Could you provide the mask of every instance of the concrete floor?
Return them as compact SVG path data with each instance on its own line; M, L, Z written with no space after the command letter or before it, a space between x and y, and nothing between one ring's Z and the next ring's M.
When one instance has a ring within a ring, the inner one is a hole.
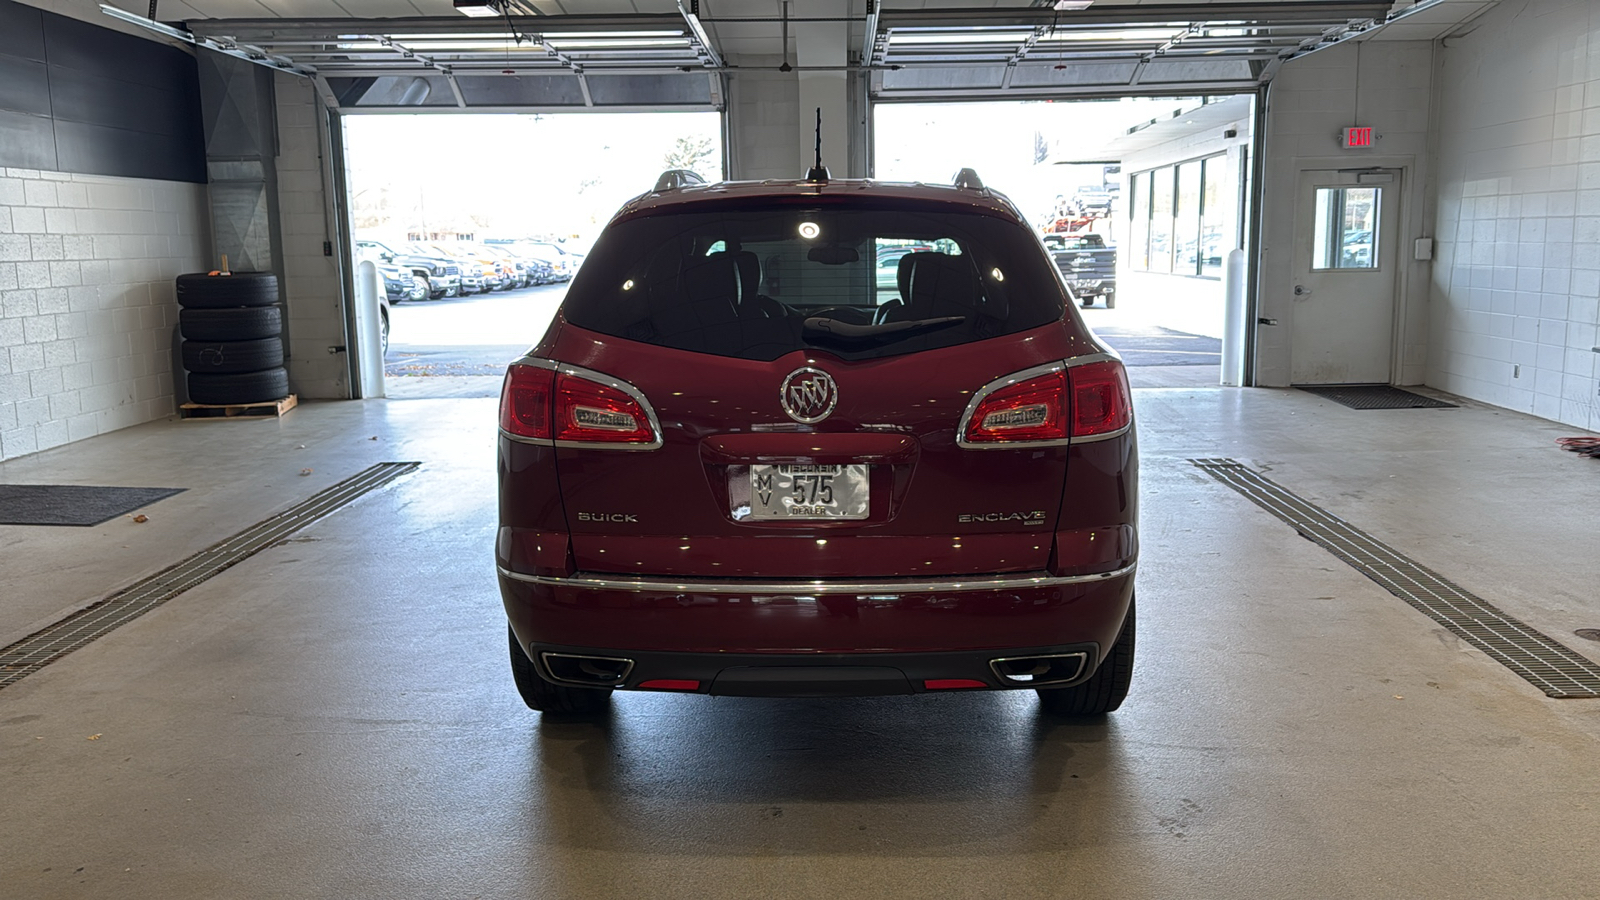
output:
M602 723L543 722L514 696L492 563L494 402L491 398L306 404L281 420L158 422L0 464L0 481L189 487L147 509L148 523L120 519L90 529L0 527L0 638L8 641L381 460L421 460L424 466L0 693L0 896L23 898L833 897L1420 898L1593 896L1600 803L1600 701L1553 701L1185 461L1224 455L1243 461L1598 661L1600 648L1572 631L1600 624L1600 463L1555 449L1567 427L1469 403L1456 410L1357 412L1299 391L1186 388L1136 391L1143 462L1140 657L1130 701L1100 725L1042 718L1025 692L822 702L621 694Z

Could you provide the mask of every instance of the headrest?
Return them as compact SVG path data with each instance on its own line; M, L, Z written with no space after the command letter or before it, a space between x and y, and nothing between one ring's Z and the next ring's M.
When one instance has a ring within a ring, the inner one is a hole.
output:
M715 300L736 303L739 296L740 272L733 253L716 253L704 257L686 259L680 272L680 288L687 299L693 303Z
M900 266L900 276L903 283L908 282L909 293L903 294L907 304L909 318L918 319L945 316L970 316L979 312L983 298L972 263L967 256L953 256L938 252L914 252L903 257Z

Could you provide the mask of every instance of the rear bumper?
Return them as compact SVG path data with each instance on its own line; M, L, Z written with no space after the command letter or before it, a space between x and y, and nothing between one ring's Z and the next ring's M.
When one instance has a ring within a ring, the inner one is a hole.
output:
M786 667L795 659L822 660L830 655L859 659L874 654L967 654L986 672L989 660L1022 649L1070 646L1089 649L1085 677L1098 665L1101 650L1114 642L1133 596L1134 565L1104 574L1056 577L1040 573L955 577L943 580L687 581L590 574L564 578L528 575L500 568L499 583L509 623L524 647L567 647L638 659L650 654L711 654L723 660L747 653ZM979 677L974 675L938 675L929 677Z
M525 649L540 675L548 681L572 686L755 697L887 696L951 690L986 690L1072 687L1090 677L1099 664L1099 648L1092 643L1023 648L1004 651L970 651L931 653L843 653L727 654L632 651L625 653L609 649L535 643ZM1052 671L1035 683L1007 678L1005 664L1020 659L1051 661ZM622 676L617 680L587 677L572 661L586 658L617 662Z

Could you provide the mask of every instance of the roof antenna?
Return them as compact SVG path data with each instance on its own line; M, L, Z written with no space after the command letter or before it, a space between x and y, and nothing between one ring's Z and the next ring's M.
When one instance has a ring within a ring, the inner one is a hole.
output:
M828 169L822 165L822 148L821 127L822 121L821 108L817 106L816 113L815 165L806 172L805 181L813 183L826 183L831 179Z

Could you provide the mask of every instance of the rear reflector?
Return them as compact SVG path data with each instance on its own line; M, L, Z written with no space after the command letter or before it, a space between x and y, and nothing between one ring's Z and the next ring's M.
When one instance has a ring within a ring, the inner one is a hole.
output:
M638 688L645 689L681 691L698 691L701 682L697 680L673 679L653 679L639 684Z
M924 681L924 688L928 690L974 689L986 688L990 685L980 680L955 678L953 679L929 679Z

